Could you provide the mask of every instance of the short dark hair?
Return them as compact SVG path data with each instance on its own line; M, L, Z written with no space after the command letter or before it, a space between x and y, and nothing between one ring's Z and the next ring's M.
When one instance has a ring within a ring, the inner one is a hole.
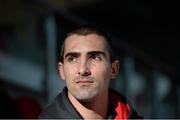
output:
M66 35L64 38L64 40L61 46L60 57L60 62L62 62L63 63L64 49L65 42L66 38L70 36L75 34L85 36L90 34L94 34L104 37L107 44L107 48L110 56L110 60L112 63L115 59L114 50L113 52L112 42L110 38L107 33L103 30L91 25L82 25L78 27L67 34Z

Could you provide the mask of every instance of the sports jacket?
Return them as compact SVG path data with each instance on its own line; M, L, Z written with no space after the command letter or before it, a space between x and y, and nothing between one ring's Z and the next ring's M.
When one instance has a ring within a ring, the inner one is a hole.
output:
M67 88L65 87L61 93L56 97L53 103L48 106L45 110L43 110L39 116L40 120L42 117L42 119L46 118L51 119L57 119L55 118L62 119L83 119L82 117L74 107L70 101L67 96ZM109 112L107 120L108 119L142 119L142 117L136 114L138 113L132 108L131 104L127 102L126 98L115 91L111 89L109 89Z

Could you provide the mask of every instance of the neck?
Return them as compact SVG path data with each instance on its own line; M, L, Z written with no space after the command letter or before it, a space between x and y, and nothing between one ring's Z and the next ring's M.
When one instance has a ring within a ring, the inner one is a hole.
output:
M79 101L71 95L72 94L68 92L68 96L71 102L74 106L76 109L84 119L102 119L107 117L108 109L108 91L107 91L103 93L94 100L93 100L90 102L81 102Z

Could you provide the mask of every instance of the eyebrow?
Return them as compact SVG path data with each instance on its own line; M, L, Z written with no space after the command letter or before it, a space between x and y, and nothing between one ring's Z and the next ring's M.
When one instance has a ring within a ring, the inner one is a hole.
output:
M70 52L66 54L65 53L65 58L67 58L69 56L79 56L81 54L78 52ZM102 56L107 57L105 53L100 51L91 51L87 53L89 54L87 55L99 54L104 55Z
M78 52L70 52L66 54L65 53L65 58L67 58L69 56L79 56L81 54Z
M105 53L100 51L91 51L87 53L89 54L88 55L96 54L100 54L106 57L107 57Z

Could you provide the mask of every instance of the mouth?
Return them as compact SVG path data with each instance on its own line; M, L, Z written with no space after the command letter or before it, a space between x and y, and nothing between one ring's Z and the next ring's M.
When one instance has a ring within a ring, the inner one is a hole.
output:
M83 80L79 80L76 82L78 85L87 86L93 83L95 83L91 80L81 79Z
M77 83L93 83L93 81L89 81L80 80L80 81L75 82Z
M95 82L93 77L89 77L79 76L75 79L75 83L79 86L84 87L92 86L91 85Z

